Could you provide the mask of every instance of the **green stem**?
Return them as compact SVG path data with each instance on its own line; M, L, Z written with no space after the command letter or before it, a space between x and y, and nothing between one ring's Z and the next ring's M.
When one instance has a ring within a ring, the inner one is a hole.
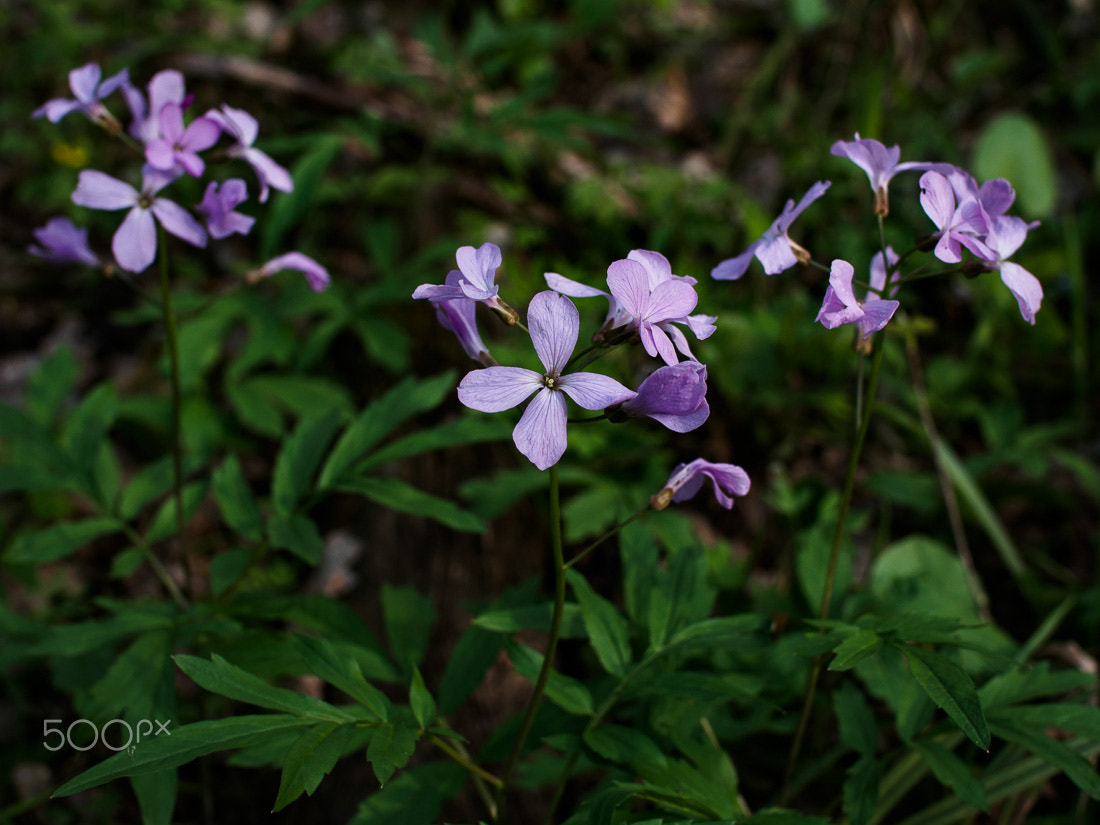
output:
M577 554L569 561L565 564L565 568L569 569L582 560L603 543L614 536L624 528L648 512L650 508L646 507L636 512L631 516L606 532Z
M454 761L475 776L496 787L500 787L503 781L475 763L441 737L436 735L430 735L429 740Z
M167 236L163 227L158 224L158 236L160 256L160 275L161 299L168 351L170 370L172 418L173 492L175 504L177 539L181 539L184 524L182 440L182 398L178 336L176 320L172 304L171 284L167 248Z
M554 557L555 579L555 594L551 625L544 658L518 734L502 771L495 799L496 808L494 821L503 821L504 798L546 688L560 635L565 601L566 584L564 555L562 539L560 497L558 465L551 466L549 475L551 540Z

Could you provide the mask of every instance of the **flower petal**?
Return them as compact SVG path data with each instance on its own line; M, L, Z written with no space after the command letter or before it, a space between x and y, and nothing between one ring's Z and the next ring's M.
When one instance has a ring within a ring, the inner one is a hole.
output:
M548 373L560 373L573 353L579 332L579 312L569 298L551 290L537 293L532 299L528 309L528 324L533 345L540 360Z
M673 277L671 266L667 258L659 252L647 250L636 249L628 253L627 258L635 261L642 265L646 271L651 291L659 284L669 280Z
M166 231L198 247L206 247L207 238L205 230L196 218L188 211L174 202L164 198L156 198L150 209L160 223Z
M1034 275L1019 265L1011 262L1005 262L1000 265L1001 279L1017 299L1020 311L1023 318L1034 326L1035 320L1035 314L1040 308L1043 297L1043 291L1040 283Z
M736 257L724 260L714 267L711 272L711 277L720 280L737 280L745 274L757 249L764 241L756 240L745 251Z
M603 374L586 372L577 372L561 377L556 385L575 402L580 406L589 410L599 410L634 397L634 392L612 378Z
M81 171L78 178L78 185L71 198L75 204L95 209L114 210L132 207L138 202L140 195L133 186L104 173L91 169Z
M482 412L498 412L513 408L522 402L538 389L544 388L543 377L534 371L517 367L494 366L472 371L463 378L458 387L458 399L466 406Z
M151 212L138 206L134 206L124 219L113 237L112 244L112 251L120 267L134 273L143 271L155 260L157 245L157 232L154 218Z
M629 315L639 319L647 310L651 291L648 274L644 266L635 260L623 259L612 262L607 269L607 284L612 295Z
M538 469L545 470L559 461L567 446L566 424L567 420L566 402L562 393L544 388L529 403L513 432L513 439L516 446Z
M950 223L955 211L955 199L954 192L947 178L935 171L928 171L920 177L920 202L927 215L940 230L945 229Z

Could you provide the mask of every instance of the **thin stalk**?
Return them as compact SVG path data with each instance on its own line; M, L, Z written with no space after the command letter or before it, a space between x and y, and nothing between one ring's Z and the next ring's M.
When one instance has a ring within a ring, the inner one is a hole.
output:
M606 532L577 554L565 564L565 568L569 569L582 560L603 543L613 537L625 527L644 515L651 508L647 507L636 512L628 518Z
M874 354L863 414L850 458L846 479L829 556L819 613L819 618L823 620L828 618L839 559L839 553L844 534L845 524L852 497L860 457L873 412L874 401L885 347L884 342L880 342ZM791 749L779 803L781 807L785 804L794 770L799 756L811 713L817 685L822 669L823 657L819 656L814 662L799 722Z
M503 821L504 798L527 737L533 724L537 710L545 691L560 635L565 602L566 582L566 570L562 540L560 496L558 465L550 466L549 477L551 542L554 556L555 580L555 596L550 631L542 666L537 678L518 734L502 771L495 798L496 811L494 821Z
M502 780L475 763L462 753L448 743L441 736L433 735L428 739L454 761L475 776L496 787L501 787Z

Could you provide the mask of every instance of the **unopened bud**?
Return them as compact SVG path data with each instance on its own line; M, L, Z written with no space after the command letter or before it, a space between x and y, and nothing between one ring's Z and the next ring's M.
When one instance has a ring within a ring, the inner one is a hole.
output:
M650 497L650 507L654 510L663 510L671 503L674 492L671 488L666 487L658 493Z

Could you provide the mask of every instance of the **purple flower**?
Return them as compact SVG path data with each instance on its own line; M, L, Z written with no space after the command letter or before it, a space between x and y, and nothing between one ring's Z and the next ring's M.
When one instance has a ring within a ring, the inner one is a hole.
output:
M415 299L428 299L433 302L464 298L485 304L508 318L515 319L516 312L498 297L499 286L495 284L495 273L502 263L501 250L494 244L486 242L476 249L471 246L462 246L455 252L459 270L449 271L444 285L421 284L411 296Z
M899 305L897 300L881 299L875 292L869 292L866 300L861 302L855 297L852 285L854 269L850 263L837 259L832 262L829 286L816 320L830 330L844 324L854 323L858 325L865 338L874 332L881 330L892 317ZM872 275L872 286L885 287L885 268L882 269L882 286L875 284Z
M455 334L464 350L469 357L488 366L495 364L488 352L487 348L481 339L476 325L476 301L464 297L430 301L436 310L439 323L446 329ZM458 271L452 271L447 278L447 285L457 286L462 276Z
M484 412L498 412L513 408L534 394L513 432L513 439L519 451L541 470L556 464L567 447L566 424L567 420L566 395L586 410L599 410L630 398L634 394L612 378L599 374L583 372L561 375L576 345L579 328L579 312L566 296L547 290L534 295L528 310L528 324L533 345L544 368L542 373L518 367L494 366L469 372L459 384L458 393L460 401L470 408Z
M323 266L313 259L300 252L292 251L273 258L266 263L259 269L249 274L247 281L252 282L268 277L284 270L290 269L302 272L312 290L318 292L325 290L330 284L330 275Z
M1022 317L1033 325L1043 298L1043 291L1040 283L1034 275L1019 265L1007 260L1023 243L1029 230L1039 224L1029 224L1018 217L1000 216L993 219L993 228L986 238L994 257L988 263L990 268L999 270L1002 281L1016 298Z
M680 502L690 499L700 491L706 478L711 479L716 497L720 505L727 509L731 509L734 502L733 496L745 496L750 490L750 480L746 472L740 467L725 463L710 463L700 457L689 463L678 465L660 492L651 497L651 507L657 510L664 509L671 502Z
M141 142L146 143L161 137L161 111L167 104L175 104L184 109L188 102L183 74L176 70L168 69L156 73L148 84L148 105L144 95L138 88L127 82L123 85L122 90L130 109L133 120L129 129L130 135Z
M709 416L709 406L706 399L707 387L706 383L707 371L705 365L692 361L662 366L647 377L639 387L635 396L621 403L616 412L631 416L649 416L674 432L684 433L695 429L703 424Z
M128 69L124 69L117 74L101 82L101 70L97 63L88 63L82 67L72 70L69 74L69 84L75 99L56 98L48 101L33 112L32 117L44 116L50 121L55 123L73 111L82 111L92 121L105 125L115 121L100 101L128 82Z
M90 266L99 265L99 260L89 247L87 229L76 227L68 218L56 217L49 220L46 225L34 230L33 234L39 245L32 245L27 248L29 252L57 264L78 263Z
M920 179L921 194L920 201L926 213L940 230L939 239L935 248L935 256L946 263L958 263L961 259L961 247L964 246L980 257L990 260L997 258L980 238L989 231L988 215L976 196L965 197L956 205L956 193L951 181L940 172L930 171L924 173Z
M182 107L176 103L167 103L160 109L160 137L149 140L145 148L146 160L153 168L164 171L172 170L177 164L187 173L195 177L202 177L206 164L197 153L213 146L222 132L217 122L207 117L199 117L184 129Z
M157 221L168 232L196 246L205 247L206 234L203 228L187 210L170 200L156 196L157 192L171 181L170 177L146 166L143 170L143 184L140 192L129 184L96 170L85 170L80 173L77 189L72 194L73 203L91 208L107 210L130 209L113 237L112 248L116 260L122 268L132 272L140 272L147 268L156 257L157 241Z
M285 192L293 192L293 180L288 171L272 159L269 155L253 146L258 134L258 123L254 117L246 112L223 104L220 110L211 110L204 116L216 121L223 129L233 135L237 142L226 151L230 157L238 157L250 164L258 177L261 188L258 200L262 203L268 199L270 187Z
M206 216L207 229L212 237L222 239L234 233L248 234L255 221L253 217L234 211L235 207L247 200L247 186L243 180L235 178L226 181L220 185L213 181L209 183L197 210Z
M718 264L710 273L713 278L723 280L736 280L744 275L754 255L763 265L766 274L773 275L792 267L801 260L805 262L811 257L808 252L789 238L788 231L794 220L814 201L821 197L832 183L819 181L813 185L796 205L792 199L787 201L780 215L759 240L755 241L741 254Z
M894 175L903 171L929 169L931 164L923 162L913 162L899 163L900 148L896 145L888 149L879 141L872 139L861 139L857 131L854 141L836 141L830 149L831 154L848 158L866 173L875 196L874 214L885 216L889 213L888 194L888 185Z

